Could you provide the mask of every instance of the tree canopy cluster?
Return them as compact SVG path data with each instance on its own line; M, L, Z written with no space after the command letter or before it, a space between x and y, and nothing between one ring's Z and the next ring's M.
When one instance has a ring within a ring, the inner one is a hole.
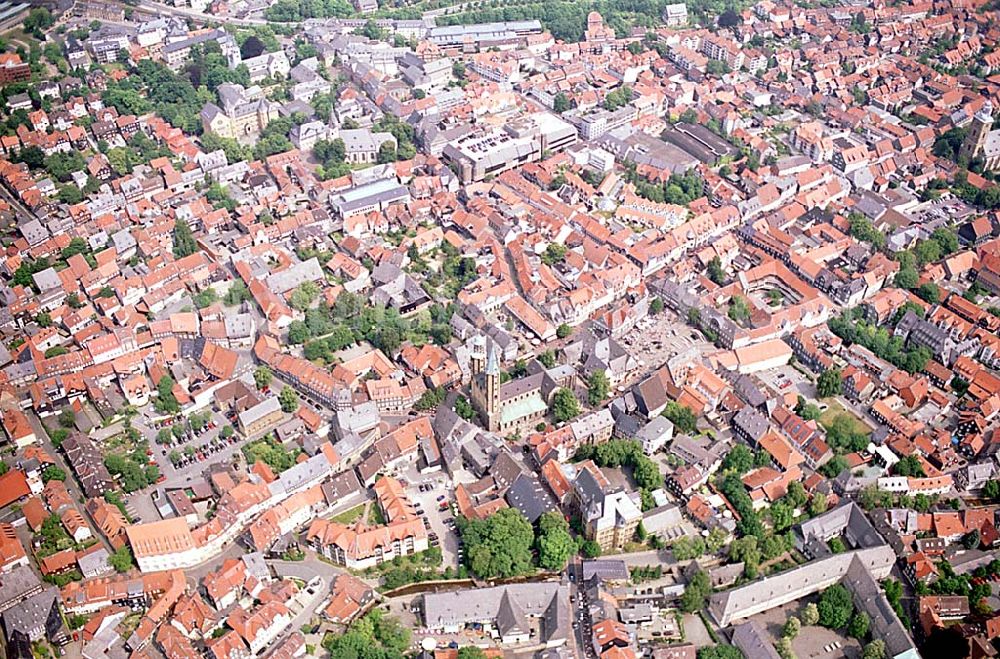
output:
M672 174L667 181L660 183L653 183L638 174L634 165L628 164L625 170L625 177L627 181L635 186L637 195L654 202L685 205L704 196L703 183L697 172L693 169L684 174Z
M314 18L345 18L351 16L354 12L353 6L346 0L278 0L266 9L264 15L267 20L277 22L291 22Z
M503 578L525 575L534 571L532 548L535 543L535 535L532 526L516 508L505 508L483 520L468 520L457 518L460 532L466 551L466 562L471 571L482 578Z
M289 450L271 436L269 435L244 445L241 449L249 466L260 460L268 465L277 474L294 466L300 449Z
M633 440L613 439L595 446L590 444L581 446L574 457L579 460L593 459L598 466L615 468L620 467L631 467L633 471L633 477L640 488L650 490L659 488L663 486L663 477L654 461L645 455L639 442Z
M846 310L840 315L830 319L828 324L831 331L849 344L857 343L870 350L878 357L912 374L921 371L932 356L929 350L923 347L907 349L902 338L893 336L888 329L869 324L855 316L855 310Z
M675 427L679 432L687 434L692 434L696 432L697 428L697 418L691 409L681 404L674 401L668 402L662 415L672 422Z
M328 652L331 659L401 659L406 655L410 642L410 631L401 625L397 619L389 616L380 609L376 608L354 622L346 632L339 635L329 634L322 640L322 647Z
M156 482L160 476L159 467L147 463L145 449L139 449L128 455L110 454L105 457L104 463L110 474L118 479L123 490L127 493L138 491Z
M315 307L306 309L304 320L295 320L289 325L288 342L294 344L304 344L305 359L331 361L334 353L365 339L392 358L405 340L421 346L432 339L438 343L447 343L451 337L448 324L455 307L436 304L408 319L402 317L396 309L368 304L358 295L342 291L331 308L321 302Z
M545 570L554 571L560 571L565 567L568 561L576 552L577 546L575 541L569 532L569 525L563 516L558 512L545 512L538 520L538 531L536 539L539 566Z
M574 43L581 39L586 28L586 17L591 10L601 12L607 25L613 28L619 37L627 36L633 26L654 27L668 2L661 0L624 0L618 3L607 0L593 0L578 3L561 0L554 2L540 2L536 0L517 0L509 2L501 0L487 0L476 5L474 9L437 17L438 25L452 25L485 22L496 22L537 19L558 39ZM399 15L395 17L415 18L420 16ZM712 4L721 4L713 0Z

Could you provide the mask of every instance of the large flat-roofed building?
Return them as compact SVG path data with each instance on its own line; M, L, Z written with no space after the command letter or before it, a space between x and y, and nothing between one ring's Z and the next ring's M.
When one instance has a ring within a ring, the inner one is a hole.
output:
M554 114L545 112L538 112L512 121L505 126L506 130L515 137L529 137L538 139L541 151L558 152L570 147L577 142L577 131L573 125L561 119Z
M487 632L504 644L524 643L531 639L531 624L528 619L540 619L539 635L531 641L541 643L550 648L564 645L572 633L570 617L569 586L556 583L546 582L517 584L452 592L429 593L424 596L424 615L426 628L447 633L456 633L468 625L481 624Z
M410 196L407 187L402 185L394 178L387 178L352 188L332 197L330 203L333 210L342 218L354 215L361 215L376 211L381 211L390 205L396 203L406 203L410 201Z
M490 47L511 48L525 43L528 36L541 34L542 26L538 20L518 21L434 27L427 33L427 39L440 47L458 47L467 48L470 44L478 50L483 50Z
M672 173L681 174L698 165L700 161L693 155L671 143L665 142L643 132L636 131L631 127L623 127L605 134L595 142L602 148L609 152L619 161L623 160L668 171Z
M478 132L472 133L445 147L442 155L457 167L459 176L463 183L478 181L530 162L539 160L541 156L541 145L539 140L532 136L516 137L508 132L496 129L486 132Z
M674 145L707 164L714 164L726 156L736 156L740 151L704 126L683 123L679 123L663 132L662 139L669 143Z
M596 139L609 132L629 124L638 117L638 110L636 106L630 103L614 111L599 109L589 114L581 116L577 120L579 130L582 138L587 141Z

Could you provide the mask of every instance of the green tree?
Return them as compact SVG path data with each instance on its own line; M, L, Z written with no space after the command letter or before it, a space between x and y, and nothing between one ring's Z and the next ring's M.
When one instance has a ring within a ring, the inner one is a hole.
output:
M780 532L784 531L790 527L794 520L793 511L791 507L782 501L778 501L771 506L769 512L773 527L775 531Z
M697 429L697 418L689 408L674 401L669 401L662 415L672 422L677 430L686 434L693 434Z
M59 181L66 182L70 180L71 176L74 172L81 171L85 168L86 164L80 152L74 150L67 152L57 152L50 155L45 158L45 168L50 175Z
M555 353L551 350L547 350L539 354L537 358L540 363L546 368L549 369L553 368L556 364L556 357Z
M735 294L730 300L727 314L732 321L739 323L744 323L750 318L751 312L749 305L746 299Z
M918 265L923 266L941 259L941 247L935 240L925 240L919 242L914 250Z
M288 331L288 341L290 344L297 345L305 343L311 336L311 332L306 324L302 321L298 320L294 320L289 324Z
M190 255L196 252L198 248L190 227L185 221L176 221L173 230L173 253L176 258L182 258Z
M55 20L50 10L45 7L32 9L24 20L22 26L26 32L30 32L41 38L40 33L55 24Z
M688 613L692 613L700 611L705 607L708 596L711 592L711 583L707 573L699 569L694 573L689 581L686 585L680 600L680 606L681 610Z
M660 297L656 297L650 302L649 309L649 313L654 316L658 315L663 312L664 308L664 303Z
M377 162L380 164L385 164L395 162L397 158L397 147L391 142L386 140L379 148L377 156Z
M862 641L867 637L870 625L870 618L867 613L863 611L859 611L852 617L848 626L848 634L852 637Z
M842 371L838 368L830 368L823 371L818 378L817 383L817 394L822 398L826 398L840 395L842 392L843 380Z
M563 323L558 326L556 332L557 338L563 339L569 336L572 332L572 328L567 324Z
M706 548L709 553L716 554L725 546L729 535L722 527L713 527L706 539Z
M197 308L202 309L212 305L218 300L218 296L213 288L210 287L198 292L193 298L194 303Z
M930 304L936 304L940 299L940 290L938 286L931 282L927 282L927 283L920 285L917 291L917 295L922 299Z
M704 554L706 549L705 543L700 536L683 536L679 538L670 546L672 554L677 561L689 561L698 558Z
M42 478L43 482L47 483L52 480L65 481L67 477L66 472L58 466L53 465L46 468L42 473Z
M286 385L282 389L279 395L279 400L282 411L289 413L295 412L299 405L298 394L291 387Z
M797 637L801 629L802 625L800 619L794 616L790 616L786 621L782 630L782 636L786 638L793 639Z
M119 573L127 573L134 565L132 553L128 545L123 545L111 554L108 560L109 564Z
M808 603L803 610L801 616L801 621L803 625L809 626L816 625L819 620L819 613L817 605L814 603Z
M60 186L58 194L59 201L67 205L74 205L80 203L83 199L83 193L75 184L68 184L66 185Z
M245 283L241 279L236 279L230 286L223 299L224 304L228 306L236 306L250 299L250 295Z
M710 280L719 285L724 285L726 278L726 274L723 268L719 257L715 255L709 262L707 268L707 274Z
M734 562L744 562L744 572L748 579L756 578L761 558L761 554L758 544L757 538L752 535L748 535L731 542L729 550L729 556Z
M483 650L475 646L464 646L458 650L457 659L486 659L486 655Z
M475 411L471 404L465 396L461 395L456 397L454 407L455 412L462 418L466 420L472 420L475 416Z
M894 473L899 476L916 477L923 477L925 474L922 464L917 456L911 454L903 457L894 466Z
M173 392L173 388L176 383L170 375L163 375L157 384L157 396L154 400L154 407L158 412L166 414L174 414L180 411L180 406Z
M534 535L531 525L516 508L505 508L483 520L463 520L459 525L463 542L466 549L466 561L469 568L481 578L504 578L523 575L531 572L532 553L531 549L534 542Z
M750 449L744 444L736 444L729 452L724 459L721 466L723 470L732 470L740 476L751 470L754 464L754 456Z
M854 611L853 601L850 594L842 584L836 584L823 591L818 606L819 624L832 629L839 629L847 625Z
M886 659L887 655L884 641L880 639L876 639L865 645L862 654L862 659Z
M263 389L269 386L273 379L273 375L270 369L266 366L261 366L255 369L253 376L256 385L258 389Z
M602 403L608 395L610 390L610 382L604 369L596 369L591 375L588 380L588 402L593 408Z
M542 261L547 265L551 266L564 260L567 250L566 246L556 243L549 243L542 256Z
M698 648L697 653L697 659L745 659L743 654L736 646L722 644L711 646L706 646Z
M894 281L895 285L899 288L910 290L914 289L917 285L919 280L919 276L916 270L911 266L902 266L895 276Z
M571 108L571 104L565 93L559 92L553 97L553 111L559 114L561 114Z
M827 511L828 504L826 495L822 492L815 492L810 503L810 513L815 516Z
M570 534L568 525L564 517L559 512L546 512L538 519L539 529L536 545L540 567L547 570L554 571L562 570L576 550L576 545Z
M932 232L930 239L939 245L942 255L947 256L959 250L959 243L957 235L955 231L948 227L940 227Z
M555 392L551 410L556 421L561 422L569 421L577 417L581 411L579 402L572 390L562 387Z
M792 481L788 487L785 498L792 509L799 508L807 501L808 496L802 483L798 481Z
M304 311L310 307L318 296L321 291L315 282L307 281L299 285L293 292L290 297L290 304L292 308L300 311Z

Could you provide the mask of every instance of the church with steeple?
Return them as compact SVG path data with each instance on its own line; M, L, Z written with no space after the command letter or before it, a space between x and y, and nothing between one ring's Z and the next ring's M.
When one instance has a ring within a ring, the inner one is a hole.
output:
M987 99L982 108L974 115L966 137L959 151L959 159L969 162L977 158L982 159L985 170L995 170L1000 168L1000 130L991 130L994 122L992 103Z
M537 360L529 363L527 375L503 382L495 345L487 337L479 336L472 341L469 365L471 373L471 403L487 430L506 436L531 432L538 423L544 420L554 393L560 386L571 386L576 371L570 366L558 366L552 369L545 369Z

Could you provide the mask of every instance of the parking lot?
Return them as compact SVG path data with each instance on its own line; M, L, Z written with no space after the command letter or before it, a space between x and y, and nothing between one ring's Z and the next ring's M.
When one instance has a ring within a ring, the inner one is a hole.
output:
M426 522L432 542L436 540L442 552L443 566L457 567L459 563L459 539L455 530L451 505L454 500L451 482L444 473L421 474L414 468L403 475L404 482L408 482L407 493L422 517L426 518ZM440 507L445 503L445 509Z
M149 406L133 420L133 425L148 439L157 464L165 478L161 483L165 487L177 487L182 485L191 477L201 472L209 462L222 462L229 459L238 451L243 439L237 432L227 439L220 438L220 432L231 422L218 412L204 410L210 415L205 426L196 433L186 417L157 421L153 408ZM170 432L170 443L157 442L161 431Z

